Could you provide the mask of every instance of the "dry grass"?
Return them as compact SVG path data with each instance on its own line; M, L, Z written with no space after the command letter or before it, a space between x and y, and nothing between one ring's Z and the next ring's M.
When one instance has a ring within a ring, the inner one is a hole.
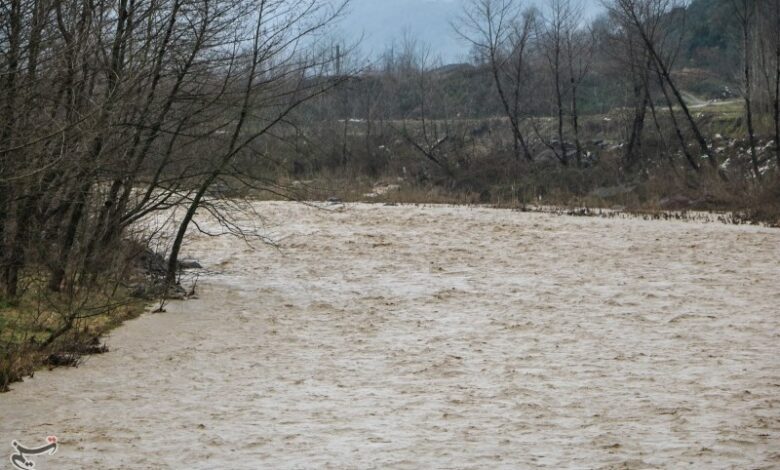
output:
M252 197L259 200L278 200L325 201L335 199L344 202L363 202L385 204L483 204L499 207L574 215L608 217L637 217L650 220L666 220L715 221L732 224L759 224L780 227L780 179L765 181L761 186L744 179L726 183L714 175L693 175L660 169L640 183L631 185L632 190L609 197L599 197L591 192L579 193L569 190L585 177L572 171L569 175L557 170L556 175L536 174L517 185L495 184L479 192L450 183L434 183L418 184L396 177L372 179L366 177L344 178L330 177L302 182L287 180L280 181L279 186L291 190L287 195L255 193ZM544 197L532 197L538 193L544 193Z
M103 352L101 348L95 344L96 340L125 321L141 314L146 306L142 301L130 297L124 289L95 289L88 294L89 298L76 301L64 294L50 294L35 284L20 298L12 302L0 298L0 392L7 391L10 384L31 375L42 366L77 365L80 354ZM79 309L71 327L61 334L57 334L64 326L74 307ZM62 355L72 355L74 361L61 361Z

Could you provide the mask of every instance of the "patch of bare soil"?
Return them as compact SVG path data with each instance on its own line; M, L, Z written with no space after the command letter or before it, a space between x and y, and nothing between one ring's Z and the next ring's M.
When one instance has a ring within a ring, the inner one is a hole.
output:
M145 316L127 323L107 339L111 353L90 358L78 368L41 372L0 397L0 453L15 438L32 447L52 433L59 437L60 451L37 461L37 468L240 468L412 468L780 468L780 231L766 228L683 222L570 217L479 208L358 205L327 211L290 203L258 203L269 234L281 242L279 251L265 245L252 249L231 238L194 237L187 253L221 274L200 281L200 299L169 304L167 313Z

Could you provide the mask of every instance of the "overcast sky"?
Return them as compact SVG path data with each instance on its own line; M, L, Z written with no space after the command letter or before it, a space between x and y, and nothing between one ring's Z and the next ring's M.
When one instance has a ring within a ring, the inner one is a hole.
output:
M469 49L453 32L450 24L460 13L464 0L351 0L350 10L340 25L341 34L351 40L364 36L361 45L362 52L367 55L376 55L394 40L400 41L406 29L416 37L430 45L433 53L440 56L445 63L449 63L465 61ZM586 5L586 15L593 16L599 11L598 0L583 0ZM536 0L538 7L545 0Z

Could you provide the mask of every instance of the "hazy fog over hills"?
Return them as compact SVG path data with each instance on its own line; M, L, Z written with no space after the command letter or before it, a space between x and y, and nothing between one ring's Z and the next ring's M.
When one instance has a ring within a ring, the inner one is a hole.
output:
M458 18L466 0L352 0L348 13L342 21L340 28L343 35L350 40L356 40L362 37L361 46L362 52L370 56L375 56L387 48L394 40L399 44L407 31L414 37L430 46L434 56L440 56L444 63L458 62L464 60L468 53L468 48L452 30L451 23ZM600 9L597 0L585 0L587 16L595 15ZM542 0L537 0L536 5L543 7Z

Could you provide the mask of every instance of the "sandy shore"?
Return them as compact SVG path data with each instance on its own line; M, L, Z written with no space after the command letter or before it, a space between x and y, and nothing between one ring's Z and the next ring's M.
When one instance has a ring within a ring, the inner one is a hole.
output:
M185 252L222 273L201 281L200 299L171 304L166 314L148 314L121 327L107 340L112 352L91 358L79 368L41 372L0 397L0 456L7 466L13 438L32 447L54 433L62 444L56 455L36 458L38 469L116 468L353 469L556 468L780 468L780 230L695 223L568 217L478 208L352 205L333 213L290 203L263 203L256 205L279 249L261 245L254 250L235 239L196 237Z

